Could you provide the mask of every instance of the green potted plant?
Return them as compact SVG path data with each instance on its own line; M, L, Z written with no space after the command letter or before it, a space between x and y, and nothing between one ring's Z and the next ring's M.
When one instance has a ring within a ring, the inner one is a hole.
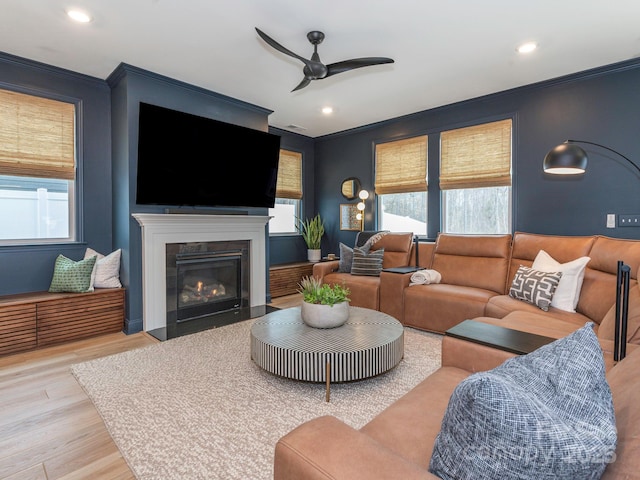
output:
M308 260L311 262L319 262L321 258L321 239L325 232L323 220L321 219L320 214L318 214L311 219L302 220L296 217L296 228L303 238L308 248Z
M303 321L308 325L315 328L334 328L342 325L348 320L349 314L349 297L350 291L347 287L337 284L332 285L324 283L316 277L310 276L304 276L298 284L298 292L303 295L303 302L301 306L301 316Z

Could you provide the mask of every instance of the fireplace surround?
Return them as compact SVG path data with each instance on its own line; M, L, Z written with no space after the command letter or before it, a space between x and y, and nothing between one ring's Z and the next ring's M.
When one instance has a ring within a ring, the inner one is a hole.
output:
M270 216L238 215L156 214L136 213L132 215L141 226L142 234L142 270L143 326L144 331L152 331L158 329L166 329L168 319L167 298L167 245L186 243L219 242L228 242L247 241L248 269L248 276L246 282L248 293L245 302L248 308L265 306L266 300L266 225Z

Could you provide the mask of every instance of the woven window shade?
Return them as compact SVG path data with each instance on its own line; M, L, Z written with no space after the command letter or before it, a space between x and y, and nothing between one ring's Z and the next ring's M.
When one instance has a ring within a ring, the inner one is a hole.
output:
M280 198L297 199L302 199L303 194L302 187L302 154L297 152L280 149L278 172L276 190L276 197Z
M427 190L427 136L420 136L391 142L377 144L375 152L376 160L375 193L380 194L406 193Z
M6 175L66 179L71 180L75 178L75 135L74 130L75 106L72 104L19 93L4 90L0 90L0 174Z
M440 186L441 190L454 189L505 186L511 186L511 127L512 123L511 119L442 132L441 138Z

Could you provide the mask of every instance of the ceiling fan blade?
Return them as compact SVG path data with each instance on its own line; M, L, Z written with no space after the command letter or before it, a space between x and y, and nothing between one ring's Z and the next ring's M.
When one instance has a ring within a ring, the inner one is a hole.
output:
M353 69L370 66L382 64L394 63L394 59L383 57L367 57L363 58L354 59L338 62L327 65L328 72L326 77L345 72Z
M310 79L305 77L291 92L299 90L305 87L310 84L311 80Z
M285 54L300 60L307 66L312 67L312 63L308 60L289 50L285 47L280 44L256 27L255 29L260 37L268 44L275 49Z

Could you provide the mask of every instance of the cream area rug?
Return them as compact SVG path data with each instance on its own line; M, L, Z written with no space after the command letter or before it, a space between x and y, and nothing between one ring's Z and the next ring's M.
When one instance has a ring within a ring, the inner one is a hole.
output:
M274 447L279 438L303 422L322 415L333 415L358 429L440 366L441 336L405 328L405 357L393 370L374 378L331 386L331 402L325 402L325 385L279 378L259 368L250 359L250 327L254 320L248 321L185 336L147 347L73 365L72 372L96 406L115 442L138 479L231 479L256 480L272 478Z

